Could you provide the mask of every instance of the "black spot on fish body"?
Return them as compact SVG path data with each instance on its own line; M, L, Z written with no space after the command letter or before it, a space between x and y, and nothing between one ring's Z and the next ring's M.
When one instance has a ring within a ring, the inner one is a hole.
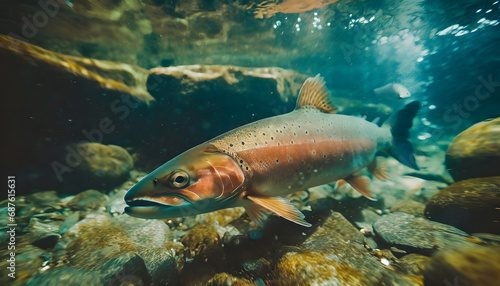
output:
M240 163L243 163L243 160L240 160Z
M230 144L230 147L233 147L233 144Z
M245 142L242 142L242 145L245 145Z

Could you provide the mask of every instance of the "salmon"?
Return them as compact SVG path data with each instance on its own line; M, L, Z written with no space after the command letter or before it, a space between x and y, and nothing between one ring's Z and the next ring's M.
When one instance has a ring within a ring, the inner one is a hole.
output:
M302 213L282 196L301 190L343 179L368 199L374 199L369 190L368 178L356 174L366 167L378 178L383 180L388 177L383 167L378 166L375 159L377 152L384 150L409 167L418 169L408 137L412 121L420 106L419 102L412 102L396 114L393 124L380 127L359 117L335 114L335 108L331 103L323 80L319 75L305 81L299 93L296 109L290 113L260 120L237 128L212 139L177 156L149 174L129 190L124 198L128 205L125 210L128 215L143 218L162 219L189 216L232 207L244 207L251 220L262 222L268 213L272 213L303 226L310 226Z

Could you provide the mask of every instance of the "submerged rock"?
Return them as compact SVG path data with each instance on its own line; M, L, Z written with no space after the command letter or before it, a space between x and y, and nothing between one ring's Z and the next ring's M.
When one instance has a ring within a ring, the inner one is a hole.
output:
M77 286L88 286L103 285L104 282L100 276L96 271L91 271L79 269L71 267L62 267L57 269L43 273L29 280L29 282L25 285L32 286L50 286L54 285Z
M497 285L500 280L500 246L495 246L489 247L476 245L463 248L450 249L437 252L427 265L424 274L424 282L426 286L443 285Z
M232 276L231 274L225 273L218 273L205 284L207 286L223 286L227 285L242 286L257 286L260 284L257 284L251 281L244 278Z
M446 154L446 165L450 173L456 181L479 177L483 177L500 176L500 132L498 131L500 127L500 118L488 121L484 121L476 124L459 134L450 144Z
M100 274L105 284L114 286L129 285L149 285L151 282L151 278L146 267L144 262L140 256L132 253L125 253L96 268L96 269Z
M207 225L198 225L193 228L183 237L181 241L184 246L189 250L188 257L193 257L201 255L205 256L209 255L215 251L221 251L220 239L219 235L216 230L211 227Z
M12 265L12 261L8 261L11 257L10 255L11 251L6 248L2 248L0 252L1 259L0 262L0 285L25 285L29 278L36 276L46 260L46 257L50 256L50 254L44 250L32 245L21 245L18 240L15 251L16 252L15 261ZM11 274L13 269L15 273L15 280L8 276L9 272ZM49 285L47 284L29 284L32 285Z
M28 232L27 236L30 243L40 248L45 249L52 249L60 238L59 230L62 222L58 221L43 221L39 219L35 218L31 218L30 223L28 227Z
M252 99L253 104L263 99L257 98L260 89L265 90L262 94L268 102L274 102L277 98L281 102L289 102L296 98L306 76L293 71L275 67L263 68L253 68L233 66L211 65L190 65L188 66L180 66L152 69L148 79L148 88L149 92L159 99L175 95L175 96L182 95L184 100L193 101L203 93L206 95L211 93L224 94L232 92L235 97L231 100L238 100L239 104L243 104L242 100ZM277 112L282 113L282 109ZM245 95L253 95L248 97Z
M415 201L408 200L404 200L396 203L391 207L390 212L402 212L413 215L418 216L424 216L424 214L425 204Z
M430 198L426 205L425 212L426 217L435 221L451 225L470 233L481 232L500 234L500 177L490 177L488 178L478 178L465 180L455 183L440 191Z
M82 173L77 175L80 175L91 180L107 182L108 181L117 181L117 183L122 183L128 176L129 171L133 168L133 160L130 154L122 147L114 145L105 145L97 143L89 143L78 144L78 153L82 159L81 163L76 169Z
M176 260L171 251L167 250L164 246L160 248L139 248L139 256L143 259L153 285L176 285L179 279L177 269Z
M96 190L91 189L86 191L79 193L70 200L66 205L73 210L92 211L106 211L106 203L107 197L102 193Z
M412 253L407 255L406 255L398 259L398 263L408 274L419 275L423 275L425 268L426 264L432 259L430 257L418 254Z
M404 275L390 270L390 260L384 257L379 258L369 252L363 245L363 235L339 213L333 213L299 248L284 249L282 255L278 260L275 269L272 273L273 283L280 285L296 284L301 285L378 285L383 284L418 285L416 283Z
M373 224L374 231L378 238L386 244L390 246L394 246L405 251L418 253L428 255L437 250L453 247L461 247L470 245L474 243L467 240L468 234L451 226L439 223L404 213L400 212L396 212L384 216Z

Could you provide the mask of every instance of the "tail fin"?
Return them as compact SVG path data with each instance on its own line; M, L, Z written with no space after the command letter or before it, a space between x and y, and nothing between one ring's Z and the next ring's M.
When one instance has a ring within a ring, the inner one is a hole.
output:
M391 131L393 138L393 142L392 146L388 149L389 154L399 161L401 163L407 166L416 170L420 170L416 163L413 152L413 147L408 140L409 134L409 130L412 126L412 122L418 111L420 107L420 102L414 101L405 106L404 108L397 112L391 127Z

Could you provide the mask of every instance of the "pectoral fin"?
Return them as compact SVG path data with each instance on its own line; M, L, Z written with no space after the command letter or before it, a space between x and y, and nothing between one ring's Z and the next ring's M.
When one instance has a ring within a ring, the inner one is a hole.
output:
M302 212L301 212L287 200L281 197L266 197L250 196L246 197L253 202L261 207L282 217L288 220L303 226L307 227L311 227L311 224L304 220L305 217Z
M338 180L335 184L335 189L337 189L341 187L346 184L346 181L342 179Z
M387 181L385 180L389 179L389 175L387 172L387 166L382 162L381 162L375 158L375 160L373 161L367 166L369 171L377 178L382 181Z
M351 175L345 179L353 188L367 198L373 201L375 201L376 200L371 193L368 186L369 179L365 176L364 176Z
M267 210L260 206L255 204L254 204L249 205L244 207L247 214L252 221L254 221L260 225L263 225L267 218L270 213L271 212Z

